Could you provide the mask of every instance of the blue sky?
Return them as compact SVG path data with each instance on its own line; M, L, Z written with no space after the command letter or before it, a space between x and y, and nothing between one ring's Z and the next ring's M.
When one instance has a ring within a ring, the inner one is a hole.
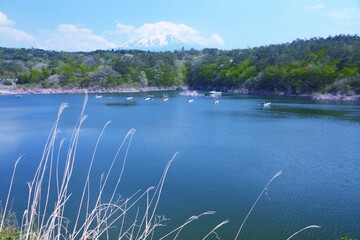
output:
M0 47L33 47L51 50L74 51L89 51L101 49L121 48L127 41L146 36L160 35L167 31L172 31L204 47L214 47L222 49L237 49L289 42L298 38L307 39L314 37L326 37L341 34L360 35L360 0L304 0L300 1L292 0L185 0L178 1L164 0L104 0L100 1L90 0L60 0L56 1L48 0L0 0Z

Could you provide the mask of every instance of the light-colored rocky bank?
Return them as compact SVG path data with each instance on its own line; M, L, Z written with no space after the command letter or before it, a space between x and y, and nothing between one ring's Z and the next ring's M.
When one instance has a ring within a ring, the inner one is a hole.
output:
M156 87L143 87L137 88L133 87L123 88L125 87L107 88L40 88L38 87L30 88L8 87L0 86L0 95L11 95L34 94L65 94L94 93L116 93L139 92L164 91L170 91L181 90L189 92L187 86ZM315 100L334 101L360 101L360 94L344 94L336 93L338 94L324 93L316 93L314 94L303 94L298 96L310 97ZM263 94L265 93L247 92L231 91L232 93L245 94ZM271 93L266 94L271 96Z
M121 87L113 88L59 88L37 88L39 87L32 88L28 88L6 87L0 87L0 95L8 95L31 94L64 94L64 93L68 94L89 93L115 93L138 92L162 91L183 90L187 90L187 86L173 86L169 87L157 87L125 88Z
M239 90L232 91L230 92L241 94L249 94L270 95L291 96L295 96L306 97L311 98L315 100L332 101L360 101L360 96L359 94L351 93L346 94L336 93L323 93L303 94L288 94L283 92L275 94L272 92L266 92L252 91L245 89L241 89Z
M337 93L339 94L322 93L322 94L319 93L311 95L313 96L311 97L316 100L336 101L360 101L360 95L356 94L343 94Z

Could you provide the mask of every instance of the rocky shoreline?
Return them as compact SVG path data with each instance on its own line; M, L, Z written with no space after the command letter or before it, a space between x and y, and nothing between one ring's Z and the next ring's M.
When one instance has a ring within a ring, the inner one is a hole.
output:
M318 94L313 94L312 97L314 100L318 100L335 101L360 101L360 95L358 94L341 94L339 93L335 94L325 93L321 94L317 93Z
M0 88L0 95L11 95L34 94L65 94L94 93L116 93L139 92L163 91L187 90L187 86L173 86L169 87L144 87L136 88L132 87L128 88L119 87L113 88L41 88L37 87L31 88L4 87Z
M189 90L187 86L172 86L170 87L142 87L138 88L132 87L126 88L122 87L110 88L51 88L42 88L38 87L30 88L8 87L0 87L0 95L11 95L34 94L65 94L94 93L98 94L103 93L120 93L141 92L162 91ZM360 101L360 94L342 94L338 93L334 94L330 93L315 93L313 94L309 94L293 95L296 96L310 97L315 100L330 101ZM237 92L233 92L240 94L264 94L262 93ZM266 95L271 95L270 93Z

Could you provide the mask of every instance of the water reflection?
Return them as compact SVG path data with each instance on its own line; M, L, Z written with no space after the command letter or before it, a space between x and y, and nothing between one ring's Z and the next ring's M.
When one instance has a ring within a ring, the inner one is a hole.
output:
M289 105L291 106L275 106L271 108L271 111L276 114L286 115L287 116L291 115L299 117L306 117L304 118L313 117L329 117L334 118L340 120L347 120L351 121L360 122L360 117L357 112L353 111L352 109L348 109L344 108L340 109L332 108L333 109L327 108L319 108L319 106L315 107L311 106L298 107Z
M202 211L215 210L219 214L204 222L204 226L195 225L199 230L213 226L224 219L231 219L230 223L221 230L222 239L233 239L240 221L253 203L264 185L275 172L283 168L284 174L269 189L268 196L261 199L244 232L244 239L285 239L290 235L286 231L293 232L305 225L314 223L323 226L321 231L310 232L299 239L336 239L342 234L359 235L358 225L360 213L359 203L359 131L358 124L344 120L359 121L360 107L353 103L316 103L307 99L298 100L284 97L265 98L261 96L221 96L219 104L213 105L209 97L199 97L191 104L186 103L187 97L169 94L170 100L165 103L161 101L162 93L154 94L154 101L144 101L145 92L131 95L133 102L125 100L130 94L104 95L102 99L90 98L86 111L88 118L81 133L74 179L76 186L89 165L93 148L105 121L113 120L102 139L96 156L100 161L94 164L94 176L100 176L111 159L120 139L131 127L137 130L127 164L121 193L126 197L151 184L156 183L168 159L177 151L181 151L181 157L174 164L167 181L159 212L173 219L168 224L178 226L190 216ZM24 183L30 179L31 170L35 171L35 167L60 102L69 102L70 108L65 111L61 121L61 137L70 135L82 106L83 96L76 95L52 96L22 97L23 107L11 100L7 104L16 110L7 112L0 107L1 113L0 137L2 142L10 141L19 148L14 150L15 154L27 153L19 168L18 182L13 186L26 188L17 191L15 195L26 193L27 187ZM9 179L6 173L11 173L12 166L0 167L0 178ZM271 108L265 109L257 104L264 100L273 102ZM0 152L0 159L12 158L7 151ZM26 196L13 203L16 207ZM16 139L7 139L7 135L15 135ZM71 200L76 200L76 189ZM0 182L0 189L4 189L4 183Z
M134 101L130 101L128 102L116 102L108 103L104 104L107 106L114 107L119 107L123 106L124 107L128 107L137 105L138 104Z

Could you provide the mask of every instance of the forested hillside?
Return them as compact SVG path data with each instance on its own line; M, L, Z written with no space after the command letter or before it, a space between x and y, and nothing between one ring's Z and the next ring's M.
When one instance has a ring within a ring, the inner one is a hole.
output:
M50 87L55 88L61 87L66 88L77 87L86 88L90 87L95 88L163 86L175 86L186 85L194 89L209 89L238 91L294 94L322 92L360 93L360 36L340 35L326 38L315 38L308 40L296 40L290 43L265 46L253 48L229 50L205 49L200 51L192 49L169 52L157 52L130 50L115 50L87 52L59 52L34 49L18 49L0 48L0 78L3 84L11 84L11 79L18 79L17 85Z

